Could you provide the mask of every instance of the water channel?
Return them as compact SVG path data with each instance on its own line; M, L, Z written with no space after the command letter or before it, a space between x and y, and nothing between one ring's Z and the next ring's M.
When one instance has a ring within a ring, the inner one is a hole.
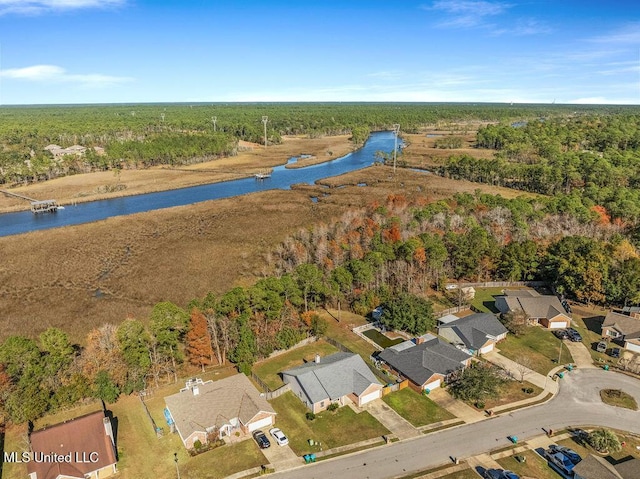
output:
M363 147L343 157L327 162L302 168L287 168L283 165L274 168L271 177L263 180L258 180L252 177L248 178L165 191L83 203L67 206L56 213L34 214L30 211L0 214L0 236L7 236L33 231L92 222L112 217L196 203L205 201L232 197L250 193L275 189L290 189L291 185L303 183L312 184L318 180L354 171L371 165L375 160L375 151L394 151L394 132L374 132L369 138Z

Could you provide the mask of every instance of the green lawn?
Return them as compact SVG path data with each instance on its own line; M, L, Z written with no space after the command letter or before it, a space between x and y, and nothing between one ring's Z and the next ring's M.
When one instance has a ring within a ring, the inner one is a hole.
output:
M501 467L506 470L510 470L521 476L534 477L538 479L558 479L558 474L548 466L547 461L542 458L534 451L529 450L515 455L525 457L525 462L523 463L517 461L514 456L507 457L497 460Z
M496 407L516 402L521 400L534 398L542 392L542 388L526 381L526 380L521 383L517 380L511 381L511 380L504 383L500 388L499 395L496 399L487 399L485 402L485 409L489 410ZM531 393L527 393L523 390L529 388L533 390Z
M359 354L368 362L371 355L377 350L372 345L354 333L351 328L368 323L367 319L363 316L343 311L339 323L335 318L339 317L337 310L319 311L320 316L326 320L328 325L328 329L326 335L342 344L355 353Z
M638 451L637 447L640 446L640 438L634 436L628 433L617 431L613 431L617 434L620 441L625 443L621 451L614 453L612 453L604 457L608 462L615 464L616 462L625 460L630 456L636 457ZM558 444L571 448L584 458L589 454L597 454L591 447L575 438L570 438L558 442Z
M471 303L475 310L480 312L499 313L495 305L495 300L494 296L503 294L504 287L494 287L492 288L476 288L476 293L474 298Z
M268 462L253 439L248 439L239 443L224 446L191 458L181 469L181 477L187 477L207 479L217 479L226 477L237 472L268 464Z
M259 376L268 386L272 391L284 385L279 374L281 372L303 364L306 361L312 360L318 354L323 357L338 352L337 348L323 340L320 340L310 344L290 351L270 359L265 360L253 366L253 372Z
M454 418L454 416L423 395L420 394L408 387L403 389L389 394L383 397L383 401L414 426L418 427Z
M527 328L525 334L521 335L517 337L513 335L509 334L505 340L501 341L498 345L501 354L517 362L522 362L524 357L530 364L530 368L542 374L546 374L558 364L561 341L554 336L552 332L537 326L532 326ZM573 362L573 359L567 348L563 345L559 364L567 364Z
M311 421L306 419L305 414L309 411L293 393L288 392L270 402L278 414L276 418L276 424L288 437L291 448L296 454L301 455L328 449L382 436L390 432L366 411L357 414L348 406L342 407L334 412L325 411L317 415L315 420ZM322 446L311 446L307 443L309 439L320 442Z
M478 479L479 475L471 468L467 468L460 471L445 475L440 477L439 479Z
M392 346L400 343L405 340L401 338L391 339L386 336L375 329L371 329L363 332L362 334L370 339L376 343L383 348L388 348Z
M618 360L613 359L605 353L600 353L596 351L595 346L602 338L601 331L601 324L607 311L594 308L589 308L581 306L574 306L572 315L573 321L573 325L580 333L583 338L583 342L589 351L595 363L607 363L612 364ZM610 343L609 347L618 347L616 344Z

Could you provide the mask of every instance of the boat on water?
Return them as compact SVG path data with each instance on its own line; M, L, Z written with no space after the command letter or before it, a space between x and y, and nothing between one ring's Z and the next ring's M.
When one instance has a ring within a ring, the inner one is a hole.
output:
M264 170L266 171L259 172L254 175L257 180L261 180L266 179L271 177L271 171Z

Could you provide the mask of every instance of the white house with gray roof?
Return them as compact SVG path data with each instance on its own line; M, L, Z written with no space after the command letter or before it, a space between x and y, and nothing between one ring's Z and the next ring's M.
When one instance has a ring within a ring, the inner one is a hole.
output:
M465 317L449 320L438 326L438 334L452 343L462 345L469 351L479 354L484 354L493 350L496 343L505 338L507 334L507 330L501 322L497 319L495 315L488 313L476 313Z
M316 355L316 360L286 371L282 372L284 383L289 385L292 391L312 412L317 413L325 409L332 403L336 403L342 406L351 402L360 406L381 397L383 387L361 357L352 353L340 352L321 358Z
M186 448L190 449L194 447L194 443L197 439L203 444L207 443L210 435L216 435L219 439L237 432L248 433L261 428L268 428L274 424L276 413L266 400L243 373L216 381L201 383L190 382L181 392L165 398L167 409Z
M432 390L440 386L447 380L448 376L458 370L466 367L470 364L471 356L463 351L444 341L430 334L426 334L420 337L398 344L386 349L379 354L378 358L381 362L401 376L408 379L412 388L420 390Z

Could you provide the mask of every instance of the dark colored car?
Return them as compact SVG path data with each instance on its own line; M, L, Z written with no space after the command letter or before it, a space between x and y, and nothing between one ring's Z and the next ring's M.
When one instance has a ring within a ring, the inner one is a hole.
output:
M270 447L271 444L269 440L266 436L261 430L256 430L258 431L253 432L253 436L256 441L262 450Z
M619 358L621 353L621 349L617 347L613 348L611 348L609 352L609 355L614 358Z
M499 469L489 469L484 471L484 477L487 479L519 479L519 476L511 471Z
M558 330L553 331L553 334L558 338L562 340L570 338L568 333L567 330L561 329L559 330Z
M561 303L563 307L567 313L571 313L571 308L567 301L566 300L562 300Z
M549 451L554 453L559 452L568 458L574 465L579 463L583 459L577 452L567 447L553 444L549 446Z
M570 340L574 342L578 342L582 341L582 337L578 331L572 328L568 328L566 331Z

